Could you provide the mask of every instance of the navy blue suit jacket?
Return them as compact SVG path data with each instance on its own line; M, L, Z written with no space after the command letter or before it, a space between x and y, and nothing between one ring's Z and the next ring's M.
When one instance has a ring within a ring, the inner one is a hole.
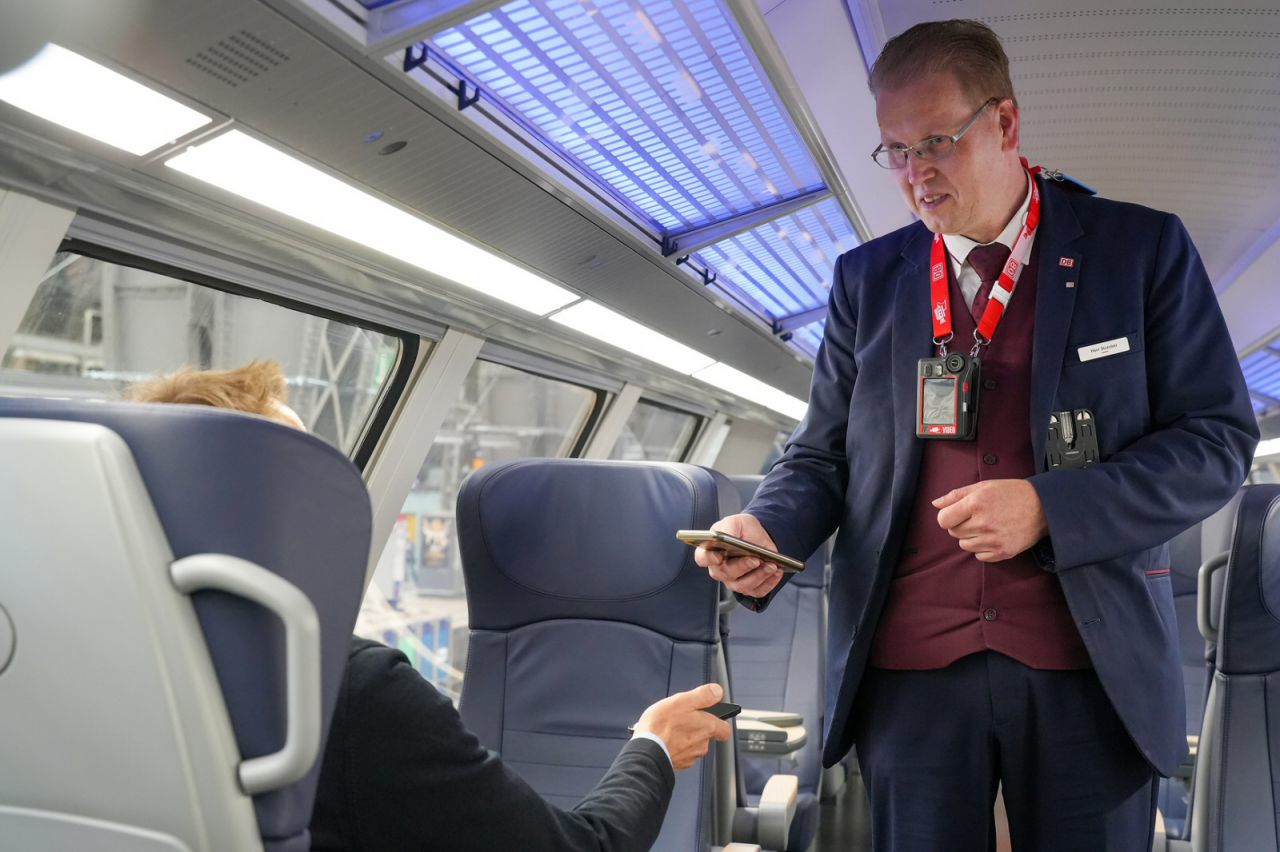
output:
M1071 612L1107 694L1141 752L1158 772L1171 775L1185 753L1185 708L1170 578L1145 571L1169 566L1166 542L1223 505L1245 478L1259 434L1244 381L1213 290L1195 249L1178 217L1138 206L1091 197L1040 179L1043 197L1032 363L1031 433L1038 473L1031 478L1047 515L1049 539L1036 548L1044 569L1057 573ZM757 516L782 552L799 556L813 552L837 527L830 602L825 765L837 763L853 746L850 720L873 635L899 556L918 476L923 444L914 435L916 361L932 354L928 275L931 234L918 222L845 253L837 262L824 341L817 356L807 415L745 511ZM1044 453L1050 411L1082 408L1095 413L1102 462L1085 470L1045 470ZM1128 352L1082 362L1079 348L1120 338L1128 341ZM758 610L766 599L744 601Z

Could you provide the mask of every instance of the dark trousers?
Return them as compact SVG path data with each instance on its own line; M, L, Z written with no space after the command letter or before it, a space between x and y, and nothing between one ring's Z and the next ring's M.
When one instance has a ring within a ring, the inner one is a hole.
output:
M1038 671L997 653L987 652L964 657L945 669L926 671L868 670L861 685L854 720L857 754L870 799L875 852L993 852L996 847L993 806L998 784L1002 786L1014 852L1146 852L1151 849L1157 791L1156 776L1124 730L1093 671Z

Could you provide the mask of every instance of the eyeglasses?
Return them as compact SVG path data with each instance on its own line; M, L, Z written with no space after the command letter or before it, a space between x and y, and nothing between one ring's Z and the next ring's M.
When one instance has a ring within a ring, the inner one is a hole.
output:
M935 161L943 159L953 153L956 144L988 108L1000 102L1002 98L992 97L982 104L978 109L956 134L950 136L944 135L929 136L912 146L895 145L888 147L879 145L870 155L879 166L888 169L900 169L906 167L909 154L914 151L918 158L927 161Z

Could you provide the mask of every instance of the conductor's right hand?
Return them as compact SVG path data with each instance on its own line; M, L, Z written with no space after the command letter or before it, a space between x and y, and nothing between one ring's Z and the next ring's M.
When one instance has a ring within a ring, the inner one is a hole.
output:
M749 555L737 555L699 545L695 551L695 563L708 569L710 577L723 583L733 592L752 597L764 597L780 583L783 575L777 565ZM727 516L716 522L710 529L720 531L773 551L778 550L770 536L754 515L744 513Z

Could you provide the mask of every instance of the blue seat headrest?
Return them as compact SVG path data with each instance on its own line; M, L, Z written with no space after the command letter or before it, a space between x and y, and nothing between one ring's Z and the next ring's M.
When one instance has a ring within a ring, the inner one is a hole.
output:
M720 474L694 465L554 459L524 459L483 468L466 479L458 496L457 513L472 629L505 630L555 618L598 618L634 623L678 640L714 642L714 619L704 615L716 607L719 585L693 563L693 550L675 538L677 529L704 529L740 505L735 490Z
M1218 669L1228 675L1269 673L1280 671L1280 485L1258 485L1245 488L1236 517L1235 530L1224 586L1217 661Z

